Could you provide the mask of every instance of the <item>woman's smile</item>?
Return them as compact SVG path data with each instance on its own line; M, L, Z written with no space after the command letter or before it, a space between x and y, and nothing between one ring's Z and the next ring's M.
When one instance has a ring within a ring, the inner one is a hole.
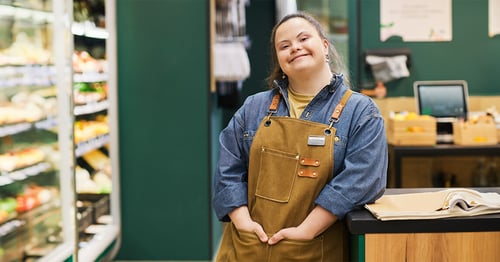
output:
M296 55L292 57L293 58L289 60L289 63L291 63L297 60L302 60L300 59L307 56L310 54L299 54L301 55Z

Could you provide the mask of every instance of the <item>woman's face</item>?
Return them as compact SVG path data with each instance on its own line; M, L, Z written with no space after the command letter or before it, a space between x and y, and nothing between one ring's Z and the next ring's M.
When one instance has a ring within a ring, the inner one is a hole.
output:
M275 46L278 62L282 70L287 76L292 77L296 74L311 72L311 70L315 71L326 65L326 56L328 53L328 41L320 37L319 33L313 25L303 18L297 17L286 21L277 28L275 36Z

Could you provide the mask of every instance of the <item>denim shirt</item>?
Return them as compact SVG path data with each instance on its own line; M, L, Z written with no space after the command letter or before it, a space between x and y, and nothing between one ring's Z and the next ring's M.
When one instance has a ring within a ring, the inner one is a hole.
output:
M374 201L383 195L386 185L388 158L386 137L384 121L377 106L371 98L354 91L346 104L338 121L333 126L337 129L334 147L334 177L322 190L314 203L319 205L341 219L350 211L355 208ZM262 119L268 115L268 109L274 95L280 91L284 98L288 98L287 85L287 80L276 82L277 87L271 90L261 92L248 97L229 122L226 128L222 130L219 137L220 147L219 158L214 180L213 206L217 217L221 221L229 221L228 213L236 208L247 204L247 181L249 161L249 154L252 141ZM348 88L344 83L342 75L334 75L330 84L324 87L310 102L301 115L301 119L320 123L329 124L331 114ZM274 116L289 116L289 110L288 99L281 99L278 109Z

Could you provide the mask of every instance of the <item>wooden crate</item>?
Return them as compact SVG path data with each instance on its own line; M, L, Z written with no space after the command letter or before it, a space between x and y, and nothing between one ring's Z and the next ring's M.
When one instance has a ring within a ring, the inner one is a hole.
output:
M494 122L484 123L457 122L456 122L453 125L453 135L454 143L458 145L488 145L497 144L498 140L497 135L497 131L496 126Z
M421 116L415 119L407 119L403 120L399 119L392 119L392 118L387 121L387 138L389 143L395 145L432 145L436 144L437 133L436 132L436 120L434 117L426 116Z

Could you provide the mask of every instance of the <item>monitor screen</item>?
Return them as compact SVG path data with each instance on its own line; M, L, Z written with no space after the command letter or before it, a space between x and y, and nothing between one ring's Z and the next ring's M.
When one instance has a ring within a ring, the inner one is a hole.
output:
M419 114L424 115L430 115L436 117L437 121L439 122L456 120L457 118L466 120L468 112L467 104L468 96L467 81L459 80L454 80L452 81L416 81L414 84L414 93L416 100Z

